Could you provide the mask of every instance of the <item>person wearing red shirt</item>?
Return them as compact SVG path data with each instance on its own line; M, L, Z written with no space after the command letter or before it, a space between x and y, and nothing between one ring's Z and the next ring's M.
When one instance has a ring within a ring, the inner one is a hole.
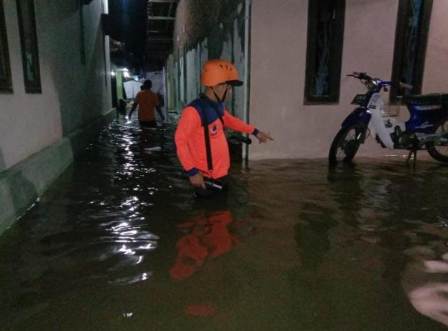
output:
M175 141L178 157L182 166L186 172L192 185L196 188L197 196L209 196L213 192L223 187L223 179L227 176L230 166L230 157L228 145L224 130L226 127L242 133L253 134L261 144L273 139L269 134L261 131L232 115L225 109L224 102L230 95L233 87L242 85L236 67L228 61L215 59L207 61L202 68L201 83L205 88L205 92L183 110L175 134Z
M146 80L141 87L141 91L137 94L129 115L129 119L131 118L138 105L138 116L139 122L142 127L157 127L156 122L155 111L156 109L161 116L160 103L159 96L151 90L152 86L151 80Z

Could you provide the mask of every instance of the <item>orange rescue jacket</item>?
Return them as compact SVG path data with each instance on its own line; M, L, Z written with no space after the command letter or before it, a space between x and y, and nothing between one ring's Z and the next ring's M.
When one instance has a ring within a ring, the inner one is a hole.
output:
M224 109L223 105L212 101L204 97L197 99L184 109L180 118L175 135L175 141L178 157L185 171L191 176L201 172L204 176L215 179L226 176L230 167L230 158L228 145L224 130L226 128L249 134L257 131L254 127L231 115L228 111ZM208 129L210 144L211 156L213 168L209 170L207 159L207 153L204 128L203 124L208 125Z

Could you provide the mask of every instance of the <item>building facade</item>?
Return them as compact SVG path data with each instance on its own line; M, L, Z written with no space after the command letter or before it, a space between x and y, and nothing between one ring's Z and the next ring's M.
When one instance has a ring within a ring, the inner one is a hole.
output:
M271 132L275 140L272 144L260 146L256 144L250 147L249 158L254 159L283 158L326 158L331 143L343 119L354 109L350 102L355 95L364 91L363 86L357 81L345 75L354 71L366 72L375 77L404 81L415 86L413 93L448 92L448 84L443 70L448 64L448 24L444 18L448 11L448 3L443 0L424 1L420 0L281 0L277 1L261 0L236 0L222 1L220 7L208 12L212 19L199 20L204 13L199 10L205 3L199 0L181 0L178 7L176 28L174 37L176 50L168 63L168 85L176 102L170 105L172 109L178 111L199 89L197 80L201 64L208 58L220 57L235 61L248 81L246 87L238 101L233 100L234 112L264 130ZM397 100L402 91L392 90L390 95L385 95L388 111L406 120L407 113ZM359 150L361 156L381 156L389 153L371 140ZM221 36L221 42L209 43ZM236 22L233 26L226 22Z
M107 114L111 109L109 46L108 37L104 35L101 22L101 16L108 11L108 0L60 1L38 0L11 1L1 0L0 5L0 172L0 230L5 227L27 207L72 162L74 150L84 129Z

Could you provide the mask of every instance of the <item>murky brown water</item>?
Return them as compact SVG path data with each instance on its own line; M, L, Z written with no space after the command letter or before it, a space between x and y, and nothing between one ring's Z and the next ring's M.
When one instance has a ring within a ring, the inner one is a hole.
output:
M413 171L400 160L360 160L355 167L342 167L329 171L326 161L273 161L252 163L250 170L234 167L230 192L219 201L198 202L192 196L190 188L177 165L171 140L160 137L160 131L146 130L115 123L86 151L85 155L70 168L32 210L0 238L0 330L366 330L444 330L443 322L448 305L448 256L443 257L448 251L448 167L422 162ZM161 138L164 142L162 151L147 149L158 145ZM415 306L432 319L417 312L411 303Z

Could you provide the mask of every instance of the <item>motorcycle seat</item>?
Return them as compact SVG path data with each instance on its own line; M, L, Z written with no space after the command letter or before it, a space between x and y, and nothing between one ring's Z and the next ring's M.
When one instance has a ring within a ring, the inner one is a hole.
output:
M448 108L448 94L434 93L430 93L432 94L418 95L410 95L405 97L404 100L407 104L420 105L443 105L444 108Z

